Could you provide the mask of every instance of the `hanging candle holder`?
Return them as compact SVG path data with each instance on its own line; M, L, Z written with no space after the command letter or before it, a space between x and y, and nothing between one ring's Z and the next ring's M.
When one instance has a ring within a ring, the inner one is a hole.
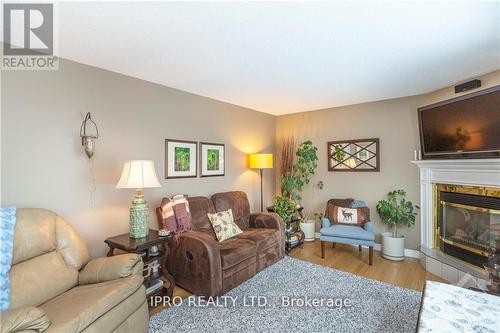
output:
M82 145L86 154L89 159L91 159L94 153L95 145L95 141L98 137L98 129L96 123L92 120L90 112L88 112L85 117L84 121L82 123L80 131L80 136L82 141Z

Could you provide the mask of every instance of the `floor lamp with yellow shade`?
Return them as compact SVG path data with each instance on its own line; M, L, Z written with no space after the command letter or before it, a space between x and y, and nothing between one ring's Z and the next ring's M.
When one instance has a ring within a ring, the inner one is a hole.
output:
M260 211L263 211L263 170L266 169L272 169L273 167L273 155L271 154L262 154L258 153L260 154L250 154L249 159L249 167L252 169L259 169L260 171L260 178L261 184L260 188L261 192L260 205Z

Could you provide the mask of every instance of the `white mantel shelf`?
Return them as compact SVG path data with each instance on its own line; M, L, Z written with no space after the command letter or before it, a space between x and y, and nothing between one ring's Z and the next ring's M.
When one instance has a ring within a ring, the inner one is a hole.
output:
M420 168L426 168L449 169L467 169L490 170L495 170L500 173L500 158L494 158L490 159L451 159L429 160L416 160L411 162L415 164Z
M489 186L497 187L500 186L500 158L493 159L457 159L435 160L425 160L411 161L420 168L420 178L421 182L434 183L459 184L466 185Z
M492 159L462 159L424 160L410 161L420 168L420 202L421 212L420 217L421 221L421 249L433 249L433 184L452 184L495 187L500 187L500 158L494 158Z

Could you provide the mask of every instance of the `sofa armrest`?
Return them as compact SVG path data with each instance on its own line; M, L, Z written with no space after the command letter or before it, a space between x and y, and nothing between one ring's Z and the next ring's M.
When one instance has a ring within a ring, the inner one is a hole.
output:
M322 228L326 228L331 226L331 221L327 218L322 218L321 222L321 226Z
M98 258L90 261L79 273L79 285L98 283L117 279L126 277L134 274L142 277L143 263L139 255L137 254L123 254L118 256Z
M0 332L5 333L27 331L43 332L49 327L50 323L47 317L45 311L40 308L34 307L24 307L22 308L10 309L1 312L1 319Z
M206 232L192 230L181 233L178 238L170 240L168 244L170 252L167 261L167 266L168 270L176 279L177 284L197 295L204 296L214 296L222 294L222 269L219 243L215 240L214 236Z
M281 230L284 234L284 222L278 214L274 213L251 213L249 219L249 224L250 228L267 228Z
M274 229L279 231L278 242L280 244L279 257L282 258L285 254L285 225L282 219L278 214L274 213L254 213L250 214L249 221L249 228L257 228Z
M371 222L366 222L363 226L364 229L369 232L373 233L373 223Z

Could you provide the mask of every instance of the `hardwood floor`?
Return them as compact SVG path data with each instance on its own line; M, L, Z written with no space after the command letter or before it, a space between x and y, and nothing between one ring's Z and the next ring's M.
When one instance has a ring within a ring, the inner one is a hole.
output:
M368 266L368 248L364 248L359 252L358 247L341 244L337 244L333 249L331 243L326 243L325 256L323 260L321 256L320 241L316 240L312 242L305 242L302 248L298 247L292 250L290 256L294 258L333 268L398 286L422 292L426 280L446 282L440 278L426 271L420 263L418 259L408 258L399 262L388 260L383 258L379 251L374 251L373 262L372 266ZM174 290L174 296L178 296L185 298L189 296L189 292L177 286ZM154 308L150 308L150 315L154 315L167 307L158 306Z
M321 258L320 240L316 240L312 242L305 242L302 248L299 247L292 250L290 256L302 260L348 272L401 287L415 290L421 292L426 280L445 282L444 280L426 271L420 263L418 259L408 258L398 262L384 259L379 251L374 251L372 267L368 265L368 248L364 248L359 252L358 247L337 243L334 249L330 243L326 243L325 252L325 259Z

